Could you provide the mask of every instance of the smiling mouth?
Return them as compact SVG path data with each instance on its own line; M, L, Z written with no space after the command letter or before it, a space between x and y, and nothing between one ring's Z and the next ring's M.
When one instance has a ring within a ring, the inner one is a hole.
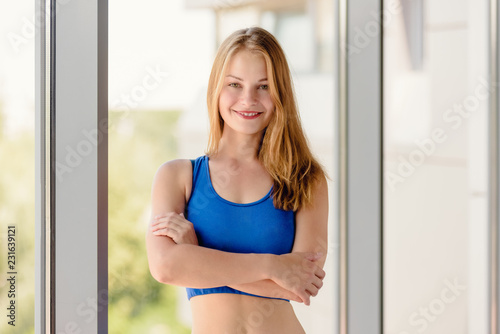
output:
M246 118L253 118L261 114L262 114L262 112L244 111L240 111L232 110L234 111L240 115L245 117Z

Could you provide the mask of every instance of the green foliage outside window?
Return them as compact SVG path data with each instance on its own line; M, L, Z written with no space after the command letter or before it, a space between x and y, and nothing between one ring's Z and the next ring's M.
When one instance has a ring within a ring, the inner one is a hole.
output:
M35 199L34 160L34 134L29 131L21 131L17 133L7 135L5 131L4 116L0 108L0 234L0 242L2 258L0 262L0 271L2 279L0 283L0 305L2 310L0 320L0 333L34 334L34 268L35 259L34 252L35 220L34 203ZM15 270L16 274L14 298L9 298L10 285L7 281L6 273L10 271L7 265L7 226L15 226ZM7 308L11 300L15 300L15 326L8 325Z
M162 163L176 157L177 146L175 132L179 112L172 111L110 112L109 147L109 334L162 333L188 334L190 330L177 319L177 288L156 282L149 273L145 247L145 232L149 217L150 190L154 174ZM34 292L35 288L34 269L35 258L34 165L34 138L33 131L22 132L11 136L4 135L3 116L0 109L0 197L1 245L6 247L6 230L8 225L15 225L17 230L16 248L17 290L16 301L17 311L15 328L7 324L6 309L0 323L0 333L34 334ZM7 301L8 286L5 281L0 283L0 300ZM7 273L7 258L0 260L0 272Z
M181 324L177 318L177 291L175 287L158 283L151 277L148 267L145 246L145 235L150 213L150 193L152 181L157 168L164 162L177 157L177 142L174 134L179 113L171 111L165 112L142 112L110 112L109 153L109 321L109 334L138 333L190 333L189 329Z

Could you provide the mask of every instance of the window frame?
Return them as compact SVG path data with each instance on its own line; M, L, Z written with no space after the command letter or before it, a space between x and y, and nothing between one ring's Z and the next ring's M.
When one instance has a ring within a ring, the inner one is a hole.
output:
M107 189L107 162L108 60L108 0L35 0L35 9L38 31L35 42L36 151L35 156L36 161L35 276L35 333L58 333L107 332L108 277L107 272Z

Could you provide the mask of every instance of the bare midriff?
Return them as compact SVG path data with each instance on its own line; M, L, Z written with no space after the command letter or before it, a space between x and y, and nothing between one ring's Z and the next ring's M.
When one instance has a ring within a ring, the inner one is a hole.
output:
M234 294L219 293L195 296L190 299L193 318L192 334L262 334L266 333L281 334L303 334L305 333L295 314L290 302L283 300L265 298Z

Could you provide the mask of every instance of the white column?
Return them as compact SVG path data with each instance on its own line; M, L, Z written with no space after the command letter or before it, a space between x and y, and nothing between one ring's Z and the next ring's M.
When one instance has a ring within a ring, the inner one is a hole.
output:
M36 0L40 30L37 36L37 76L36 80L37 108L37 162L36 273L36 333L107 333L107 67L107 0Z
M340 139L342 162L345 186L341 188L341 223L345 233L345 239L341 240L345 265L341 279L345 284L341 308L341 333L358 334L382 334L382 328L382 182L382 84L381 51L382 40L381 19L381 1L371 0L350 0L340 2L340 9L345 8L346 18L344 25L340 30L341 37L344 28L346 32L346 44L341 40L341 58L340 67L345 66L345 76L340 83L341 131L343 138Z
M489 197L489 202L490 234L491 258L489 271L491 275L490 282L490 308L489 312L490 320L490 334L500 334L500 308L499 306L500 298L500 211L500 137L499 133L500 125L499 109L500 103L500 91L498 87L500 76L500 60L499 55L500 51L499 26L500 8L498 0L490 0L490 17L490 80L492 87L492 95L490 99L490 105L489 122L491 125L489 129L489 140L490 176L488 193Z

